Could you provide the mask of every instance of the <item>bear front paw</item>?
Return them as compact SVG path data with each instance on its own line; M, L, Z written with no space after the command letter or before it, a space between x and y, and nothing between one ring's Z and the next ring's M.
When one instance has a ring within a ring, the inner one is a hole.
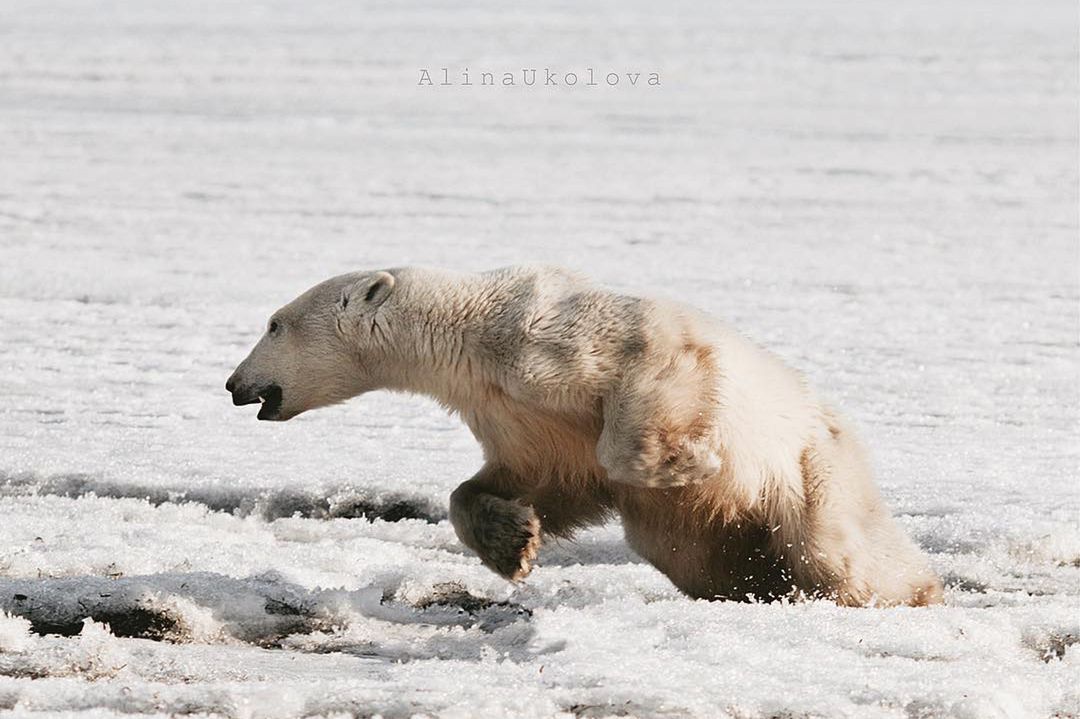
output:
M540 545L540 522L533 508L516 501L503 499L489 495L483 495L476 498L469 518L470 527L459 527L459 534L468 546L474 550L486 566L511 581L519 581L530 573Z

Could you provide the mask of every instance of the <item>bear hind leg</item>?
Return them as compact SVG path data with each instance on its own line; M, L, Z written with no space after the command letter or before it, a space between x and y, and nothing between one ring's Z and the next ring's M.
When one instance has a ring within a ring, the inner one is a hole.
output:
M901 604L917 606L940 603L942 599L941 583L930 567L927 559L892 517L873 483L870 468L859 443L850 430L835 420L830 426L830 438L806 449L801 457L805 502L797 518L783 524L794 531L778 532L778 540L785 542L787 559L802 588L812 594L828 596L844 606L891 606Z

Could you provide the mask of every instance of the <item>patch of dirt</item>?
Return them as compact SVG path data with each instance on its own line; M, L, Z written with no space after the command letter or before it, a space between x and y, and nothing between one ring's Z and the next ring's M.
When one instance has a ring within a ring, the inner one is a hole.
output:
M180 622L166 612L139 606L134 606L123 609L109 610L100 609L91 611L88 616L96 622L108 625L112 634L117 637L140 638L161 641L177 637L180 632ZM83 618L45 619L31 615L26 617L31 623L31 631L40 635L76 636L83 630Z
M467 625L477 627L484 631L490 632L514 622L529 618L533 615L529 609L508 601L497 601L471 594L461 585L455 582L448 582L435 585L432 594L415 603L416 608L422 610L439 610L445 612L456 612L465 620Z
M1048 663L1063 660L1069 648L1080 642L1080 637L1075 633L1067 631L1056 632L1053 631L1025 640L1025 644L1036 653L1043 662Z

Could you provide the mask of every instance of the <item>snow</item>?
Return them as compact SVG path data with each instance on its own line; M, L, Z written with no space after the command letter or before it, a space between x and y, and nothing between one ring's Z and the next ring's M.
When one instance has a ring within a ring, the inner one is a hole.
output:
M8 1L0 19L0 717L230 716L675 716L1080 717L1080 522L1078 417L1077 10L1074 3L922 2L566 3L507 10L487 0L449 5L255 2L209 3ZM477 468L481 457L469 433L427 400L378 393L275 426L231 405L222 385L275 308L322 278L348 270L415 263L475 270L531 260L566 264L618 289L677 297L722 317L793 363L860 424L891 506L947 582L946 605L927 609L842 609L827 603L729 604L690 601L627 549L615 524L546 547L529 580L515 587L495 577L456 541L445 510L448 493ZM661 87L418 87L419 69L521 70L660 72Z

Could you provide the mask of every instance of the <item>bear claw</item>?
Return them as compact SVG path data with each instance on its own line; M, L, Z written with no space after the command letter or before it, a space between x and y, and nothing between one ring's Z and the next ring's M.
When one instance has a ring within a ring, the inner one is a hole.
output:
M528 534L525 544L519 551L519 560L517 569L506 578L513 582L519 582L531 573L533 563L536 559L540 544L540 522L534 515L529 518L526 527Z

